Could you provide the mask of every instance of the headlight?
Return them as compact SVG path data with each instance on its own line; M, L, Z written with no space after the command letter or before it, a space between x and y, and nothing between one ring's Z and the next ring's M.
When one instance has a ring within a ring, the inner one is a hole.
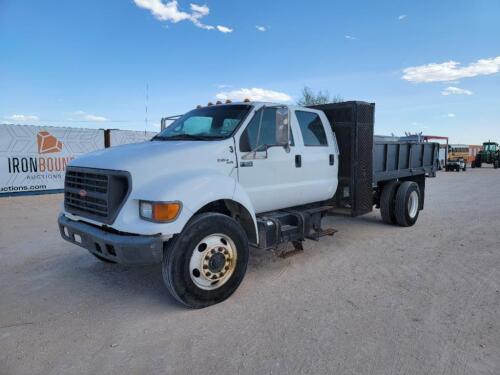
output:
M162 223L174 221L178 216L181 210L182 206L181 202L162 202L140 201L139 204L139 213L141 218L145 220Z

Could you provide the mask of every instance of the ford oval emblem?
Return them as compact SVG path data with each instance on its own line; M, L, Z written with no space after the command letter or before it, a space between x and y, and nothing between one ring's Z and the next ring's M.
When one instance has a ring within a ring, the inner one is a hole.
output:
M87 191L82 189L82 190L79 191L79 196L83 198L87 196Z

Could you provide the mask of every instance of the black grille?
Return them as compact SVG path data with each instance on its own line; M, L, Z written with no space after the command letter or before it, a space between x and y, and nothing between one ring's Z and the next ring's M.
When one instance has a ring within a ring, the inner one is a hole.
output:
M86 168L68 167L65 179L65 211L108 224L112 223L116 217L127 196L130 189L130 177L127 172Z

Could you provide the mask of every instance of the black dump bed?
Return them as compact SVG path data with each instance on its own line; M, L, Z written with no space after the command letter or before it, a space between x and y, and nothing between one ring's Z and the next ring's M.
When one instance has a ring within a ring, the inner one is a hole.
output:
M353 216L361 215L372 211L374 202L374 189L390 180L401 178L410 178L414 176L434 176L437 169L439 144L408 140L404 140L394 137L374 136L374 122L375 104L357 101L341 102L311 106L311 108L322 110L326 115L336 136L339 148L339 185L332 204L339 210L343 210Z

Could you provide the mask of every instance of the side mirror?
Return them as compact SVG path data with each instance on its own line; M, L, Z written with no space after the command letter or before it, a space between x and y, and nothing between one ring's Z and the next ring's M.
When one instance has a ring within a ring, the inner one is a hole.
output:
M276 139L277 145L287 148L289 147L289 130L290 132L289 119L288 108L283 107L276 110Z

